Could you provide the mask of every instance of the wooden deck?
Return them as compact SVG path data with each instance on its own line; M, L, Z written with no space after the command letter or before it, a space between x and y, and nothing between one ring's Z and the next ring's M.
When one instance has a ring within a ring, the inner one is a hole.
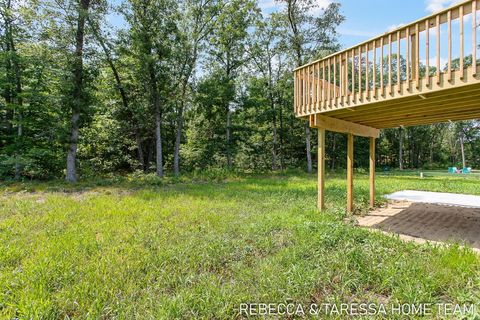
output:
M325 130L347 133L347 211L353 211L353 162L354 135L370 137L370 207L375 206L375 145L381 129L395 127L427 124L457 120L480 119L480 99L479 42L479 17L480 0L469 0L384 34L353 47L336 53L298 68L294 72L294 112L297 117L309 121L310 127L318 129L318 209L324 209L325 169Z
M480 79L477 55L478 51L478 11L480 7L480 0L470 0L385 34L346 50L341 51L317 61L310 63L295 70L295 116L314 122L314 115L318 114L380 129L393 127L426 124L440 122L480 118Z

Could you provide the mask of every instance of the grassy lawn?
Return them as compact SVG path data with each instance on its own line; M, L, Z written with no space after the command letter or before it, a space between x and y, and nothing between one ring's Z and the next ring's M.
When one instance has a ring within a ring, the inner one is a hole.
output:
M179 318L235 318L241 302L277 302L292 301L303 304L331 302L434 303L438 302L475 303L480 301L480 259L470 250L454 246L444 248L406 243L394 238L360 229L344 221L345 188L343 175L328 175L326 198L328 212L320 214L316 211L316 177L298 173L261 176L245 176L219 181L188 182L184 181L162 185L153 179L142 181L121 179L117 181L100 183L89 182L73 187L55 183L4 184L0 188L0 315L4 318ZM441 191L480 194L480 179L474 176L427 177L423 179L414 176L389 174L380 174L377 181L378 201L382 201L380 194L406 189ZM368 200L368 176L358 174L355 183L356 206L365 211Z

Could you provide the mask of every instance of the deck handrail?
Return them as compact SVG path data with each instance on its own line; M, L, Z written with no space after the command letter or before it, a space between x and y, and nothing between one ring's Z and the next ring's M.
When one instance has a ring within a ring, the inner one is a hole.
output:
M396 89L399 93L403 84L409 88L413 85L417 89L422 81L426 81L428 86L435 81L438 85L445 75L447 82L451 80L454 69L460 70L463 78L463 71L467 65L465 58L471 56L469 71L474 77L477 73L477 12L480 8L480 0L469 0L454 5L431 15L402 26L356 45L299 67L294 70L295 79L294 106L296 115L300 117L325 111L339 105L349 104L352 100L376 98L380 93L382 97ZM452 22L459 20L459 33L454 35L459 39L459 49L458 66L452 66L452 45ZM470 54L465 55L465 18L471 14L471 43L472 49ZM441 62L441 47L442 43L447 43L448 57L443 72ZM421 64L420 57L420 50L425 50L425 61ZM435 63L430 64L430 52L435 52ZM441 26L447 24L447 32L441 32ZM431 40L435 40L436 48L430 48ZM424 47L419 44L423 33L424 39ZM392 51L395 44L396 52Z

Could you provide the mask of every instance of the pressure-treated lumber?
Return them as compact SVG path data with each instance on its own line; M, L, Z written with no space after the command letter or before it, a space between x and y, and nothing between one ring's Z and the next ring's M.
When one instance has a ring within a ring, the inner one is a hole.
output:
M300 99L294 99L297 117L307 118L309 114L326 113L355 108L371 104L394 102L402 98L423 96L441 91L458 89L467 86L480 86L480 77L477 73L477 63L466 63L465 42L471 42L473 61L476 62L476 49L479 45L476 38L477 28L476 23L480 0L468 0L425 18L386 33L348 49L333 54L325 58L298 68L294 71L296 79L301 78L305 85L295 87L295 94L300 95ZM472 32L466 34L464 29L467 14L472 22ZM326 87L330 87L326 95L319 98L315 95L315 91ZM328 73L315 72L315 66L324 65L326 61ZM399 54L407 66L404 68L397 68ZM431 66L436 69L435 75L431 74L429 57L436 57ZM376 55L379 48L381 55L378 64ZM377 82L377 68L379 68L380 81ZM430 42L430 36L435 40L435 44ZM444 62L439 59L446 56L447 60ZM420 57L425 57L425 61L420 62ZM453 24L461 26L453 29ZM447 51L442 55L442 47ZM384 61L388 64L384 69ZM425 68L421 68L421 64L425 64ZM453 59L459 59L458 63Z
M324 199L325 183L325 129L320 128L322 129L318 129L318 195L317 206L319 210L323 210L325 207Z
M374 137L370 137L370 141L369 166L369 183L370 199L369 197L370 203L370 208L374 208L375 206L375 143L376 139Z
M353 150L354 146L354 136L351 132L347 136L347 212L352 212L353 210L353 163L354 159L353 158L354 154Z
M378 137L381 130L371 127L362 125L355 123L342 120L325 116L317 114L310 116L310 126L314 128L321 128L330 131L345 133L349 133L354 134L358 136L369 137Z

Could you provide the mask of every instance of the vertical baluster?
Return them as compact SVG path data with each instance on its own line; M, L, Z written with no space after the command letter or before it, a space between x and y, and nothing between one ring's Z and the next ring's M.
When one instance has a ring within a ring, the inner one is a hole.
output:
M312 108L316 113L317 109L317 92L318 82L317 80L318 78L316 74L317 67L317 63L314 63L313 66L313 72L312 76L313 84L312 92L313 98L313 106Z
M343 84L344 76L343 71L344 73L342 54L339 54L338 58L338 62L339 68L338 67L339 76L339 93L338 91L339 100L340 104L342 101L343 93L343 89L344 85Z
M358 83L359 89L358 87L359 97L360 101L362 98L362 53L361 46L359 46L359 50L358 73Z
M309 115L311 111L312 96L311 91L312 87L311 72L311 67L309 64L307 67L307 71L308 91L307 101L308 111Z
M399 31L397 31L397 90L399 94L401 90L400 84L401 80L401 68L400 59L401 37L401 32Z
M346 102L346 99L348 92L348 52L347 50L343 55L343 73L342 71L343 77L343 90L344 102Z
M337 92L337 76L336 78L337 72L337 61L336 56L333 56L333 93L333 104L336 104Z
M415 82L416 88L419 88L419 72L420 56L419 51L420 53L419 42L420 35L419 30L419 26L418 22L415 26L415 40L414 44L415 48L415 55L414 53L415 61L414 66Z
M302 73L302 112L303 116L305 114L306 102L306 85L305 72L305 68L303 68L301 69Z
M426 49L425 47L426 53L426 60L425 64L426 72L426 85L428 86L430 85L429 68L429 26L429 20L428 18L425 22L425 29L426 35L425 33L426 39Z
M295 71L295 86L294 90L295 94L295 114L298 115L299 115L298 108L298 104L300 93L299 95L298 89L299 85L298 84L299 82L298 71L299 70Z
M315 85L314 91L315 93L315 111L317 112L319 111L320 95L320 87L319 89L320 83L320 62L317 62L316 64L315 62L315 66L314 70L316 70L315 79L314 77Z
M326 104L327 99L326 84L326 73L325 60L323 60L322 63L322 85L321 83L322 87L322 108L324 108Z
M331 106L331 86L330 82L331 76L331 68L330 66L331 62L330 57L327 62L328 72L328 76L327 80L328 80L325 85L327 86L327 98L329 106Z
M451 26L451 11L450 9L447 13L447 17L448 39L448 62L447 77L448 81L451 81L452 71L452 45Z
M376 98L376 87L377 89L376 82L376 46L376 42L377 41L373 40L373 62L372 66L373 82L373 88L372 86L374 98Z
M409 89L410 85L410 73L411 61L412 63L410 56L411 52L410 51L411 44L410 27L407 27L405 32L406 32L405 36L406 42L406 82L407 91ZM412 47L412 51L413 53L413 49Z
M390 95L392 92L392 34L389 34L388 38L389 40L389 44L388 63L388 81Z
M459 8L459 14L460 34L460 57L459 59L460 79L463 79L464 71L463 73L464 65L464 15L463 6L462 4Z
M322 97L322 80L323 76L321 73L322 71L321 64L322 63L318 62L318 82L317 89L318 111L322 110L321 109Z
M436 18L436 37L437 35L436 44L436 58L437 78L437 84L440 84L441 77L440 60L440 37L441 39L440 30L440 15L437 15Z
M351 95L353 95L352 100L356 97L354 96L355 92L355 87L354 89L355 81L355 49L352 49L352 57L351 70L352 74L351 85Z
M384 66L383 66L384 48L384 37L382 37L381 39L380 46L381 44L380 57L380 87L381 95L384 96L384 81L383 72Z
M368 42L365 46L366 60L365 69L365 86L367 100L369 97L370 86L369 83L369 47Z
M476 52L477 52L476 33L476 27L477 29L476 20L476 13L477 9L476 4L476 0L472 1L472 72L474 77L477 73Z
M297 71L294 71L294 111L296 115L298 115L297 108L297 101L298 97L297 90L298 87L297 82L298 80L297 75Z

